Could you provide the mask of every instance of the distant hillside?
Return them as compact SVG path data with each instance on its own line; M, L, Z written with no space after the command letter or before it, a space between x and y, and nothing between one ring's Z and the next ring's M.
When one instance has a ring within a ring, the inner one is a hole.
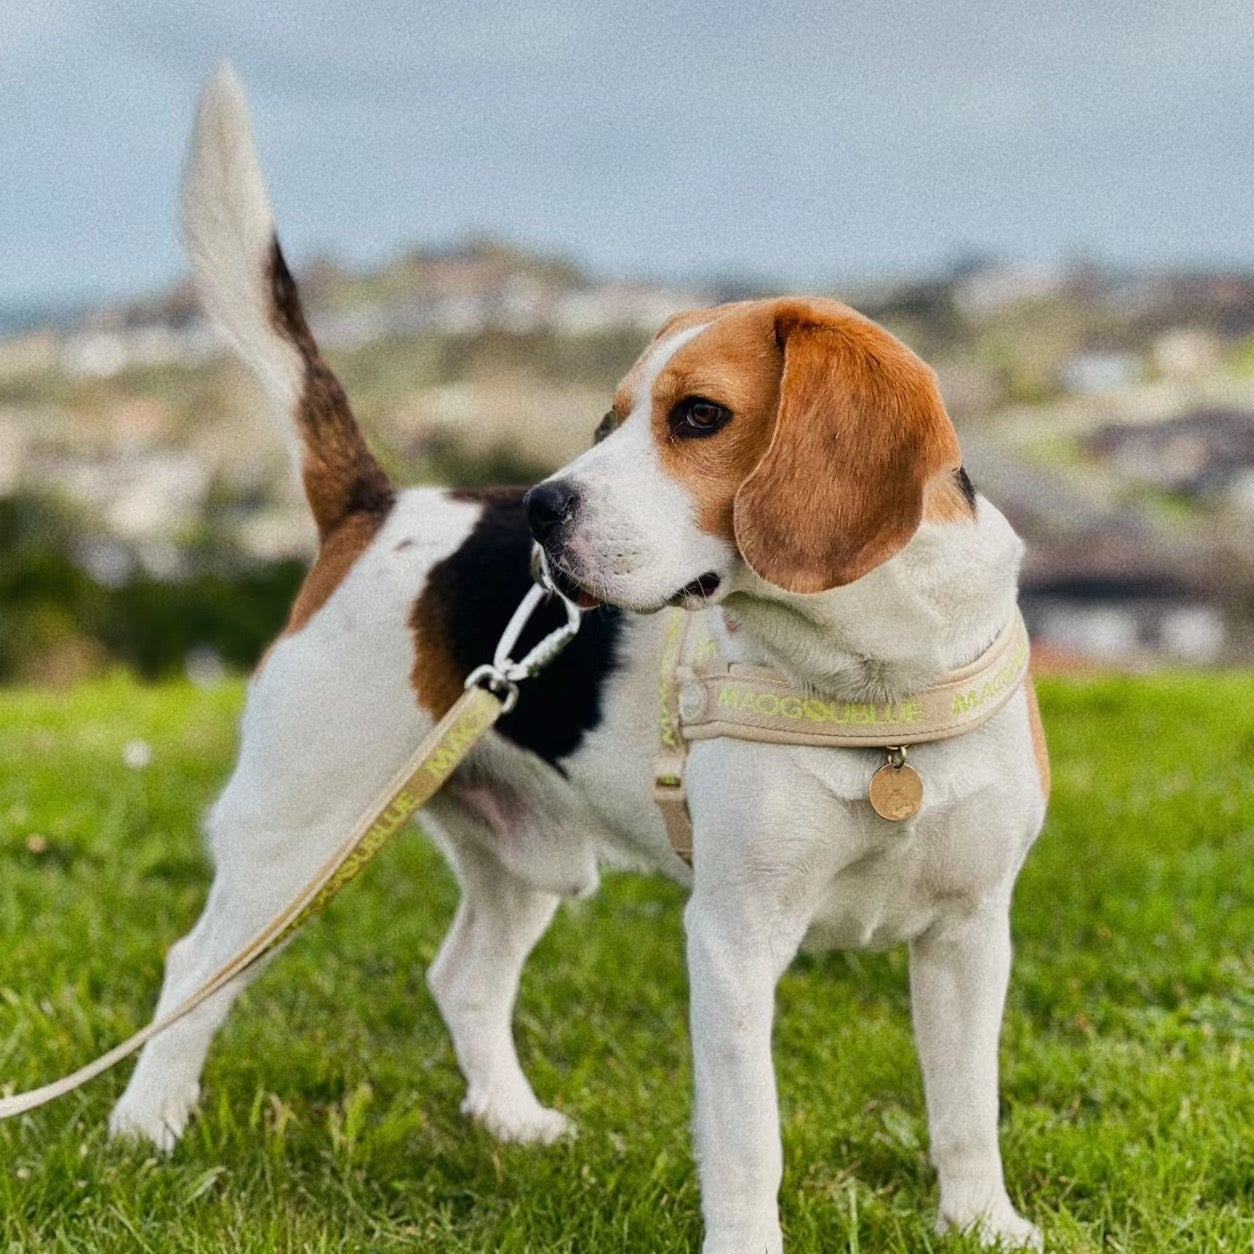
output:
M1034 627L1060 656L1140 664L1164 657L1197 663L1254 656L1254 279L1242 274L1120 274L1091 267L1008 266L980 262L916 282L834 293L884 322L936 368L978 486L1003 507L1028 542L1025 582ZM100 589L201 587L248 577L308 556L313 532L274 425L264 420L257 388L202 317L189 283L154 296L82 312L10 310L0 342L0 498L18 509L22 546L0 547L0 588L29 588L32 562L53 582L20 645L12 627L0 673L23 673L30 658L107 658L115 629L93 628L92 647L57 651L47 642L83 636L82 611L66 609L72 585L77 605L114 603ZM408 253L362 273L319 259L299 274L312 322L382 460L400 482L531 482L585 448L618 380L659 325L674 311L754 294L736 283L678 286L592 276L566 258L535 254L490 238ZM214 636L185 642L233 659L246 653ZM272 600L280 603L291 573L285 566ZM265 637L254 623L246 640Z

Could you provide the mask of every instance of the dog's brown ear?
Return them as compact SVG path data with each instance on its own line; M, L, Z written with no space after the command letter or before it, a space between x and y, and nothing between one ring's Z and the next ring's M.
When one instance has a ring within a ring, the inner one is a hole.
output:
M777 306L773 330L783 358L778 409L771 441L762 459L737 492L733 525L738 546L747 564L766 581L793 593L814 593L853 582L900 550L919 527L928 482L962 464L958 442L930 369L883 329L835 302L787 301Z

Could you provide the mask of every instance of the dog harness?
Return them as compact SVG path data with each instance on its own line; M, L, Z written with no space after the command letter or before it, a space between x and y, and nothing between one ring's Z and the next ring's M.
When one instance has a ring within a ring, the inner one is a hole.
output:
M766 743L878 750L886 757L869 782L868 797L876 812L889 821L905 820L917 812L922 801L922 779L906 759L908 746L951 738L975 729L1003 708L1027 676L1029 656L1028 632L1018 609L982 656L913 696L889 703L864 703L832 698L794 683L774 668L723 660L704 615L673 609L664 631L660 687L660 746L654 774L654 797L662 813L671 847L685 862L692 863L692 825L684 788L684 770L690 742L721 737Z

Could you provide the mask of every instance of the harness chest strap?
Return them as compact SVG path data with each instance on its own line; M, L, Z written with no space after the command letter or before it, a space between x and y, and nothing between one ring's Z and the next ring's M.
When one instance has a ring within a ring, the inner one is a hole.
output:
M673 850L688 863L692 857L692 827L682 783L689 741L725 737L759 742L841 748L894 748L956 737L983 724L1004 706L1028 674L1029 638L1018 610L982 656L915 695L894 703L861 703L829 698L794 684L774 669L722 660L715 642L693 614L674 610L663 639L660 693L660 748L655 770L654 791Z

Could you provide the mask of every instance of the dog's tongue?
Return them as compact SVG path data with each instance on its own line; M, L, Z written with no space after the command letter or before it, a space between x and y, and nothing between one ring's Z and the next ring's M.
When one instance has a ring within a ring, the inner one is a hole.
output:
M586 610L596 608L600 606L601 602L582 589L579 589L574 598L574 603L579 609Z

